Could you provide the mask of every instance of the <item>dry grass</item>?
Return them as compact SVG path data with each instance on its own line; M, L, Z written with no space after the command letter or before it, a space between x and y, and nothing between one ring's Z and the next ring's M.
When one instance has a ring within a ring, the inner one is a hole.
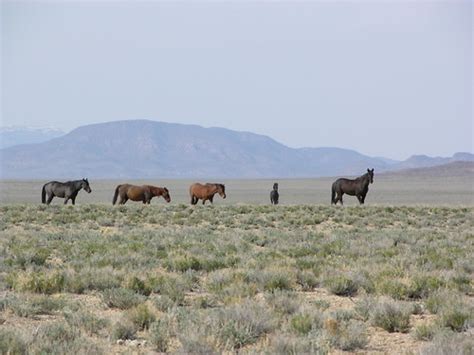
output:
M474 253L473 208L368 206L364 207L234 205L230 206L194 206L173 204L153 206L132 205L123 207L97 205L67 206L6 205L0 208L0 351L59 352L66 351L104 353L132 350L209 353L226 351L235 352L299 353L345 351L384 352L413 352L433 348L443 339L443 352L461 343L466 348L473 330L473 270L471 263Z

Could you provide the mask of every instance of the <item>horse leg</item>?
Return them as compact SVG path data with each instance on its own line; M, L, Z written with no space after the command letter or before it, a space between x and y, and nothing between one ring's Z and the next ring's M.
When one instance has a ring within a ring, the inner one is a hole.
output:
M55 196L51 193L48 197L47 204L48 206L50 204L54 197Z
M209 199L209 200L211 203L212 205L213 203L213 197L215 196L211 196Z
M64 205L66 205L69 199L69 197L65 197L64 201Z
M120 204L123 205L128 201L128 197L127 196L123 196L121 199Z
M341 205L343 205L343 201L342 197L343 195L342 191L338 193L338 197L336 199L336 204L338 200L339 202L340 200Z
M75 205L75 200L77 196L77 192L75 193L71 196L71 198L72 204Z
M205 205L206 199L205 197L202 202L203 205Z

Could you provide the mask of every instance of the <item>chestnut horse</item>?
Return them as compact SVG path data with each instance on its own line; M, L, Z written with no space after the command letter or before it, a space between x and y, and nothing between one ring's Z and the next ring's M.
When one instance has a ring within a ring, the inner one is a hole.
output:
M339 201L343 204L342 197L344 193L353 196L355 195L358 199L360 204L364 204L366 195L367 195L369 183L373 183L374 169L367 169L367 173L355 179L351 179L341 178L336 180L332 185L331 204L335 204Z
M169 203L171 200L169 192L167 188L163 187L165 188L148 185L139 186L127 184L123 184L116 187L115 192L113 199L114 206L117 201L118 196L120 195L119 204L125 204L129 199L133 201L141 201L145 204L150 204L152 198L156 196L162 196Z
M197 204L198 200L202 199L203 206L208 199L212 204L215 193L219 193L222 198L226 199L225 187L223 184L213 183L207 183L204 185L199 183L195 183L190 186L189 192L191 199L191 204L193 205Z

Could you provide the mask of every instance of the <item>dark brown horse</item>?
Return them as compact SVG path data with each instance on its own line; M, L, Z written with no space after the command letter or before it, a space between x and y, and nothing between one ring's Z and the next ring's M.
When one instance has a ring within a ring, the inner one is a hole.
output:
M165 188L148 185L139 186L127 184L123 184L116 187L115 192L113 199L113 204L117 203L117 198L120 197L119 204L125 204L129 199L133 201L141 201L145 204L150 204L152 198L156 196L162 196L167 202L171 201L170 195L168 190L165 186Z
M374 169L367 169L367 173L355 179L351 179L341 178L336 180L332 185L331 204L337 204L338 200L343 205L342 197L344 193L358 198L360 204L364 204L365 198L369 189L368 190L369 183L373 183Z
M204 185L199 183L195 183L190 186L189 192L191 199L191 204L193 205L197 204L197 203L200 198L203 202L203 206L205 203L208 199L212 204L215 193L219 193L222 198L226 199L225 187L223 184L213 183L207 183Z

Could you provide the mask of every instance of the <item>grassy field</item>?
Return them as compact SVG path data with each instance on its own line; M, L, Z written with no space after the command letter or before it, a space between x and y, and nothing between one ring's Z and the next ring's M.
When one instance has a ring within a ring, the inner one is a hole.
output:
M454 176L450 177L434 176L430 177L401 175L387 176L376 174L365 203L372 205L433 205L470 206L474 205L474 181L471 176ZM316 178L318 179L238 180L222 180L214 182L222 182L226 184L227 200L222 200L217 196L215 200L218 204L233 205L240 203L249 204L269 204L269 194L274 182L279 182L280 196L280 203L285 205L304 204L330 205L330 189L335 178ZM90 179L92 193L88 194L83 191L79 193L76 203L81 204L97 203L110 205L116 185L126 182L137 184L148 184L169 187L173 203L189 203L188 189L193 180L96 180ZM41 188L48 181L22 181L0 180L0 204L39 203L41 199ZM344 196L345 205L351 206L358 204L356 198ZM164 204L163 199L154 199L151 204ZM53 204L61 204L63 200L55 199Z
M73 206L20 204L0 206L0 353L93 353L148 352L215 353L228 351L246 353L332 353L344 351L390 353L473 353L474 300L473 283L474 264L473 207L386 206L340 207L304 205L283 206L239 205L190 206L178 203L143 206L139 204L122 206L89 205ZM376 183L368 198L375 200L380 186Z

